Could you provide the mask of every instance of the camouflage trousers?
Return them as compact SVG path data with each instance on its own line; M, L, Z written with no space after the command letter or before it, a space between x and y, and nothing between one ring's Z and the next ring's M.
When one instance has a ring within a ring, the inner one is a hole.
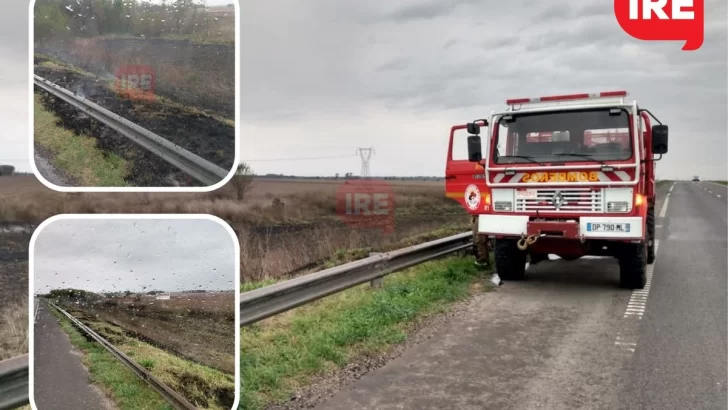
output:
M478 233L478 216L472 216L472 226L474 246L475 253L476 263L483 265L490 265L490 241L487 235Z

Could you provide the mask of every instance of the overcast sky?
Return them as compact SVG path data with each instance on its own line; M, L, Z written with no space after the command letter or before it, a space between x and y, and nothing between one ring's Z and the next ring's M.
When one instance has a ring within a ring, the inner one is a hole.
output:
M218 223L208 220L182 220L132 219L98 220L79 219L55 221L42 230L36 240L34 251L34 285L36 293L46 293L52 289L73 288L94 291L122 291L147 292L153 290L172 292L187 290L234 290L235 265L234 244L228 232Z
M305 175L360 172L355 148L373 146L377 150L371 162L371 174L443 175L449 126L485 116L493 109L502 109L506 98L619 89L627 89L638 102L670 126L670 151L657 166L658 178L688 178L697 173L705 178L726 178L728 90L726 0L706 0L705 43L699 51L681 52L682 42L646 42L630 38L617 24L611 0L558 1L408 0L393 1L274 0L244 2L241 15L242 158L250 161L256 173L281 173ZM8 0L0 14L0 54L4 91L0 97L0 113L9 147L0 153L0 158L26 169L27 49L16 33L27 33L26 0Z

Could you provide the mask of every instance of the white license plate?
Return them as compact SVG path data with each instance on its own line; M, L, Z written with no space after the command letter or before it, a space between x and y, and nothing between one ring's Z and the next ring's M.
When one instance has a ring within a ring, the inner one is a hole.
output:
M587 223L587 232L623 232L627 233L630 232L630 223Z
M537 197L538 190L534 189L517 189L516 192L516 198L519 199L532 199Z

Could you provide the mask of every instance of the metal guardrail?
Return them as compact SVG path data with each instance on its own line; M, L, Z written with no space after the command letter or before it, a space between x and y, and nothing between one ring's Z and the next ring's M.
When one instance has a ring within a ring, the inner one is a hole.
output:
M5 410L14 409L29 404L29 356L27 355L20 356L6 360L0 362L0 410Z
M240 314L241 326L245 326L284 312L332 294L340 292L366 282L373 282L389 274L472 247L472 232L467 232L429 242L385 253L376 254L364 259L352 262L240 294Z
M106 109L59 86L35 74L33 83L58 98L59 98L120 133L179 169L188 174L197 180L210 186L223 180L230 172L196 155L160 136Z
M174 408L178 410L197 410L197 408L186 400L186 399L156 378L143 367L134 361L110 343L97 333L64 310L51 302L46 302L49 304L67 317L74 325L94 339L119 360L128 367L139 377L150 385L166 401Z

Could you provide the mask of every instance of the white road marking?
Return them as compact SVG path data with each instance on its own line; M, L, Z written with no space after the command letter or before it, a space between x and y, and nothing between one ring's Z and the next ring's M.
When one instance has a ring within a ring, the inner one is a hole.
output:
M716 196L719 198L722 196L718 194Z
M661 228L664 226L661 224L654 226L657 228Z
M659 216L660 218L664 218L666 214L667 209L670 197L670 193L668 193L665 198L664 202L660 210Z
M654 272L654 264L647 265L646 274L646 283L644 289L637 289L632 292L622 319L634 319L641 320L646 310L647 302ZM638 344L636 336L627 337L618 330L614 345L618 350L626 352L630 355L635 352ZM655 252L656 254L659 246L659 240L655 240Z

